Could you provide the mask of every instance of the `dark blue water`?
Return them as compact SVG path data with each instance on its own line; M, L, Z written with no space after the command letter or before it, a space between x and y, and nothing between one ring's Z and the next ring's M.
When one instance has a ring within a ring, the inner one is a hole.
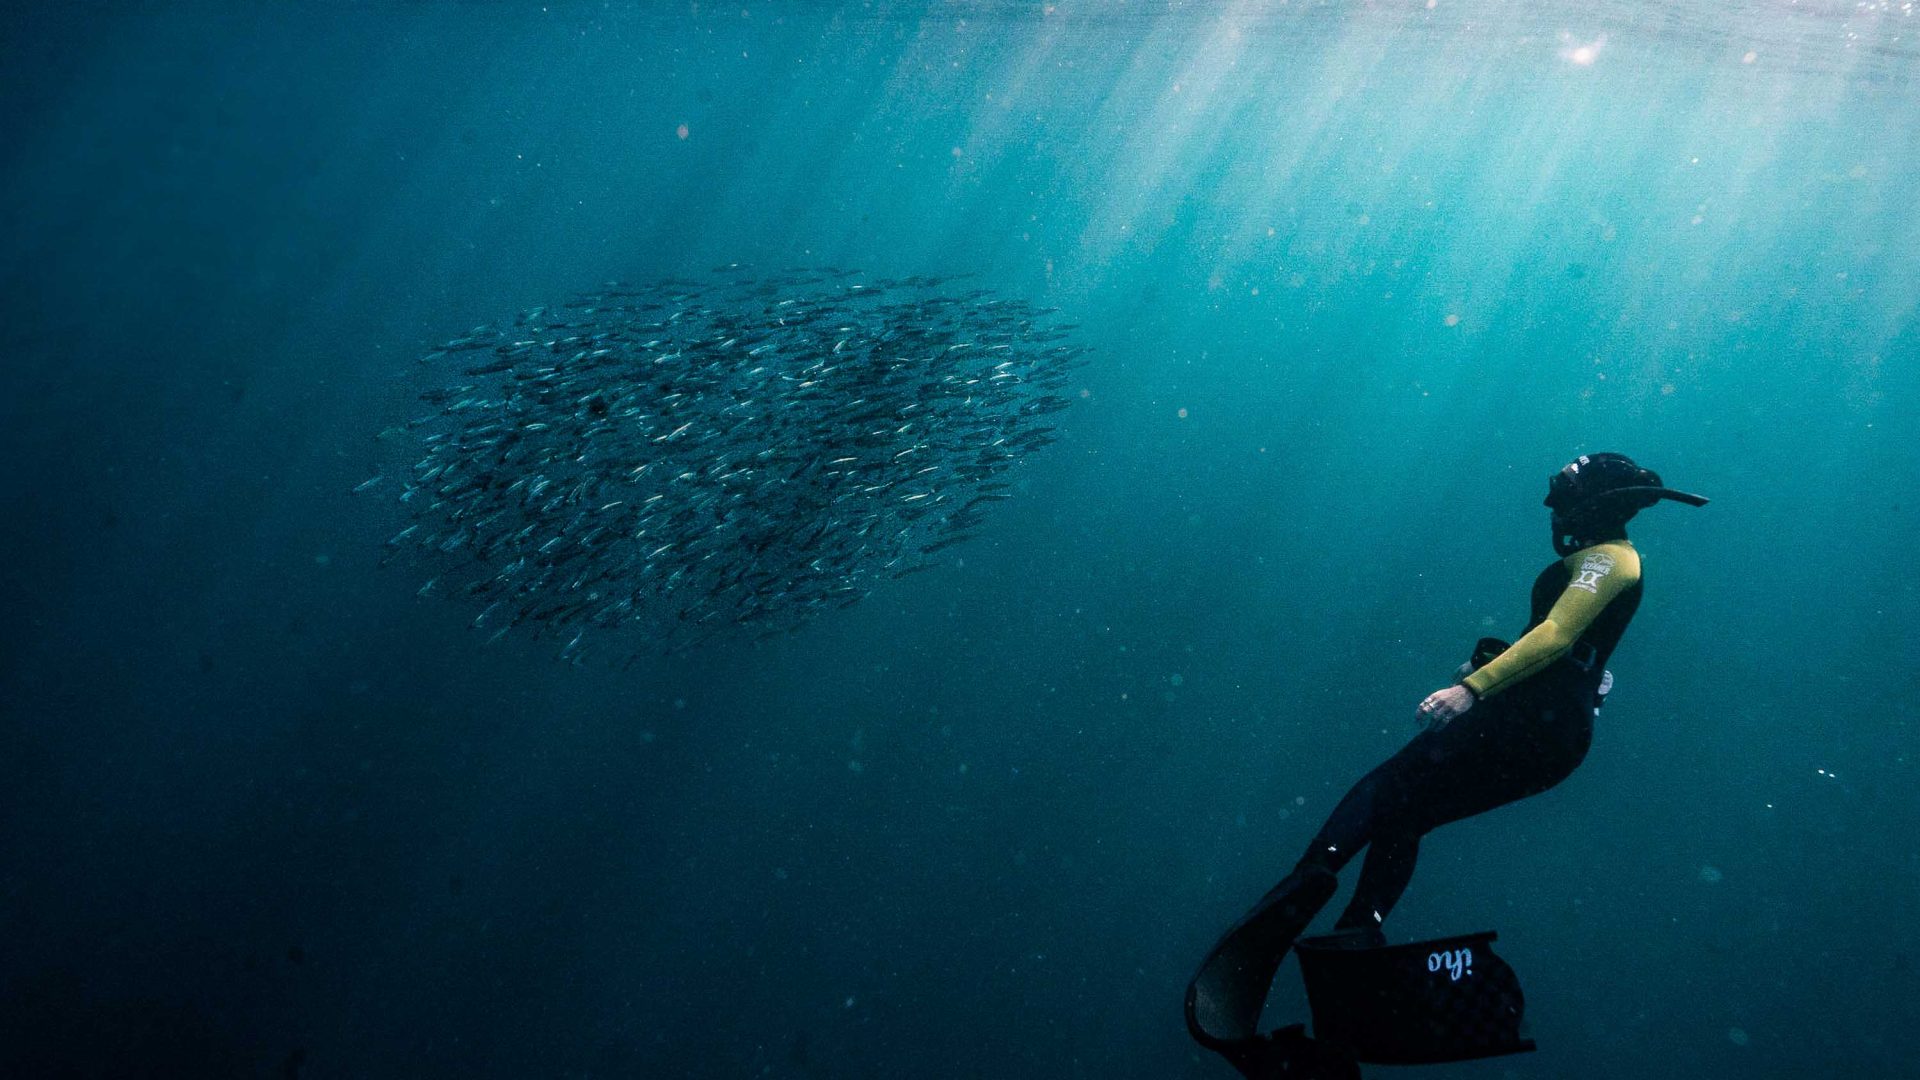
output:
M1648 581L1589 760L1557 790L1435 834L1389 931L1400 940L1493 927L1526 983L1538 1055L1430 1069L1451 1077L1912 1076L1919 882L1913 540L1920 372L1920 24L1904 4L1615 2L1544 13L1532 4L754 3L723 4L12 5L0 20L0 297L0 1074L17 1077L1228 1076L1182 1029L1180 993L1213 937L1287 868L1345 787L1412 734L1411 711L1482 633L1515 633L1547 545L1545 478L1575 452L1622 449L1715 501L1704 511L1662 505L1634 523ZM378 555L394 511L347 494L379 456L372 435L408 413L421 350L471 325L615 277L640 279L731 262L979 275L1001 291L1065 309L1094 351L1058 443L1021 468L1018 494L954 560L769 644L724 643L622 670L557 664L545 646L483 640ZM1300 1015L1302 995L1284 972L1272 1016Z

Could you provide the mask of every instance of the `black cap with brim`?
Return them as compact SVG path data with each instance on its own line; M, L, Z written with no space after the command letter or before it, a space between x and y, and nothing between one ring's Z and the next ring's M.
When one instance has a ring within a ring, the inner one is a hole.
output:
M1648 486L1630 486L1612 489L1603 493L1595 498L1609 498L1621 495L1639 495L1652 497L1646 505L1651 505L1653 501L1670 500L1696 507L1705 507L1710 501L1707 497L1664 487Z

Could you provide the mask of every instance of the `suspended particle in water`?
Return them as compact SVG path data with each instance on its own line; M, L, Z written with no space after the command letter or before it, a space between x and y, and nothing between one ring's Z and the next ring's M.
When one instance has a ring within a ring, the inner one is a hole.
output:
M1562 59L1577 66L1592 66L1607 43L1607 39L1604 33L1591 42L1577 42L1568 34L1562 33L1561 38L1565 46L1561 49L1559 54Z

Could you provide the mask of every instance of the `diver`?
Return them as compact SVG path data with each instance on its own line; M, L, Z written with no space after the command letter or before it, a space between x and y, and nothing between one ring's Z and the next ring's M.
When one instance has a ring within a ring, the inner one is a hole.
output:
M1455 684L1429 695L1416 710L1421 733L1351 788L1316 834L1293 871L1220 940L1198 971L1187 993L1188 1026L1197 1040L1223 1054L1248 1076L1303 1075L1268 1039L1255 1031L1270 984L1286 952L1336 890L1336 873L1365 849L1356 890L1336 923L1334 940L1358 949L1384 945L1381 927L1410 881L1422 836L1434 829L1544 791L1564 780L1587 754L1595 718L1613 679L1605 666L1642 600L1642 565L1625 529L1635 514L1665 498L1700 507L1708 500L1664 487L1658 474L1617 453L1582 455L1551 478L1547 498L1557 559L1535 578L1526 632L1513 644L1483 638Z

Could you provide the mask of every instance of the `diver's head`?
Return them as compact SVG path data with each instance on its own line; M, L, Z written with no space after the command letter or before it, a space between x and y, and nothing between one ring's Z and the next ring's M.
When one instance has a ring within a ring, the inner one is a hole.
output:
M1599 453L1581 456L1551 477L1545 504L1552 512L1553 543L1556 552L1564 556L1597 543L1625 538L1625 524L1640 511L1666 498L1695 506L1705 506L1708 499L1664 487L1658 474L1619 453Z

